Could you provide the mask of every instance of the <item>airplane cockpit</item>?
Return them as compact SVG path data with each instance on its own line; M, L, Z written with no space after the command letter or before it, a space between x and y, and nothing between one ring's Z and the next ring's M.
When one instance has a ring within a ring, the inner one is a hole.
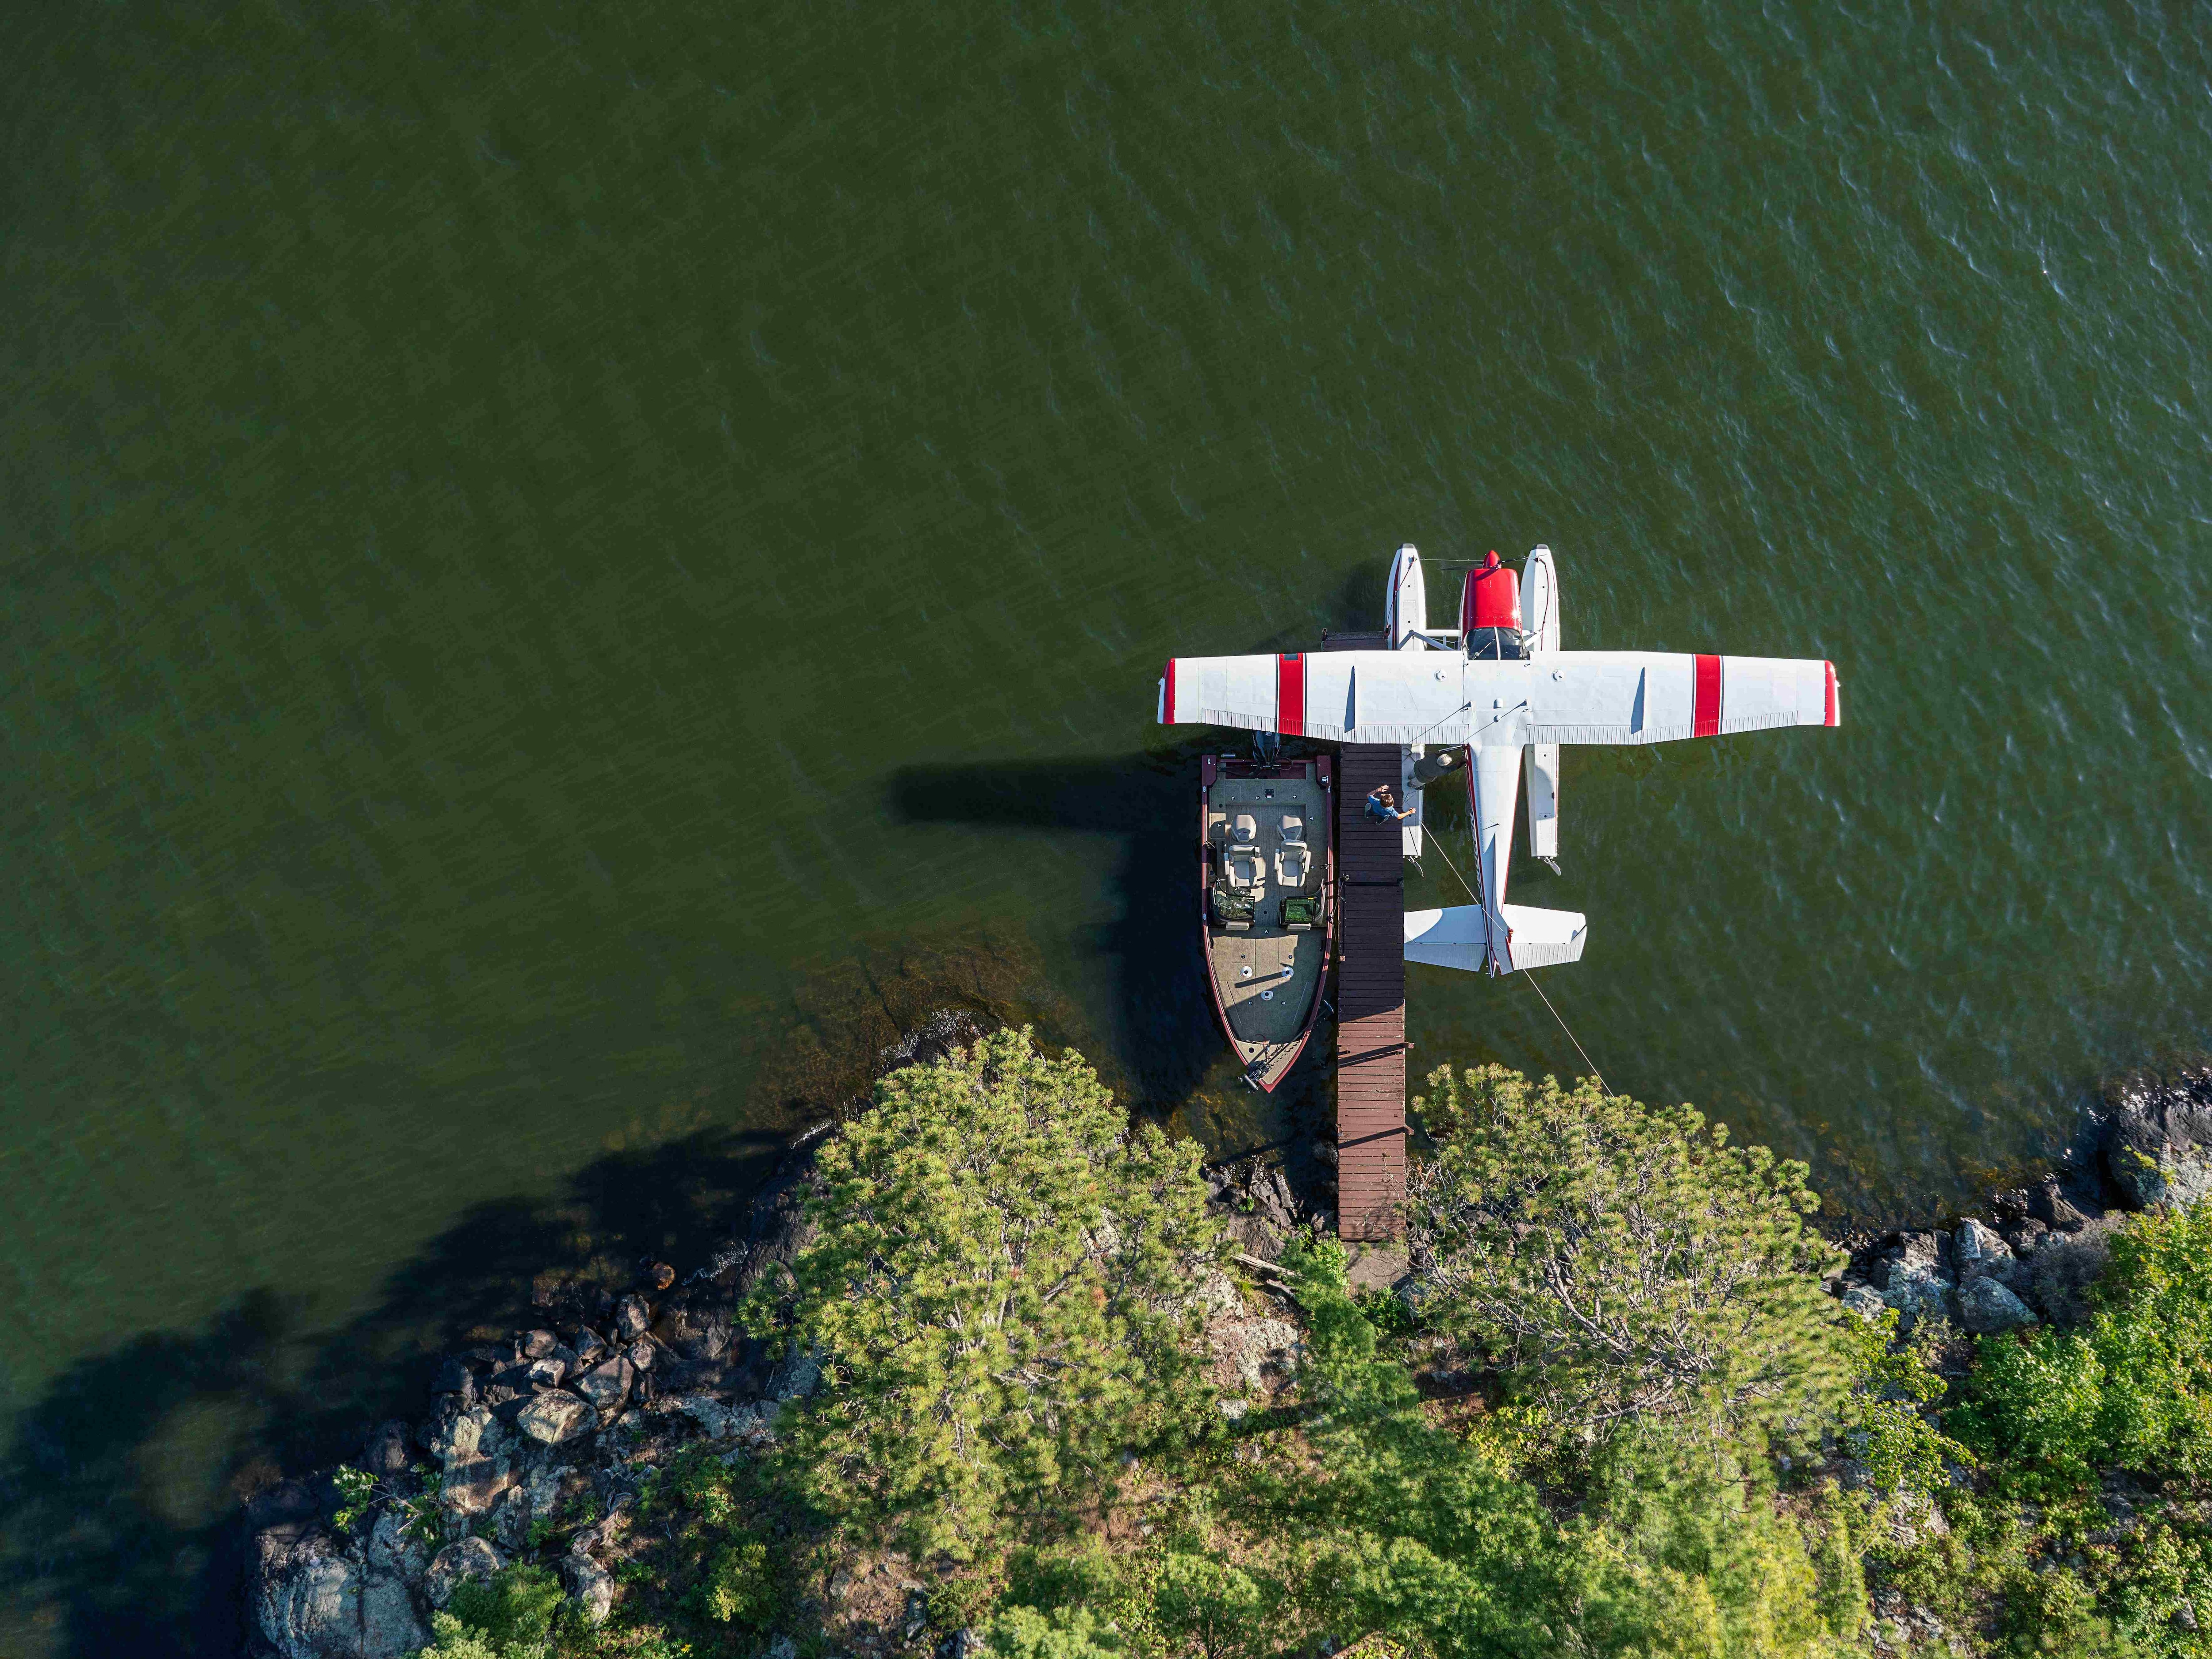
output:
M1467 658L1474 660L1525 660L1530 657L1534 642L1534 635L1517 628L1502 627L1498 628L1476 628L1467 630L1464 636Z

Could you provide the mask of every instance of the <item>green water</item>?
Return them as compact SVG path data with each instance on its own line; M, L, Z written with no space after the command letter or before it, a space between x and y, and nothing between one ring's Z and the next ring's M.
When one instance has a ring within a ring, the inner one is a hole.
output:
M510 1322L532 1274L696 1247L784 1132L849 1089L904 1018L951 999L1033 1019L1222 1150L1305 1137L1327 1100L1310 1080L1262 1111L1236 1096L1197 998L1183 881L1194 732L1148 724L1162 658L1291 646L1377 620L1389 550L1558 551L1569 645L1828 656L1844 675L1844 727L1568 758L1562 877L1522 861L1515 896L1589 915L1587 958L1546 983L1615 1087L1694 1101L1796 1155L1847 1206L1939 1202L2063 1138L2099 1077L2203 1044L2212 507L2207 417L2212 127L2206 30L2185 7L1496 6L159 5L76 3L21 20L1 64L0 752L1 1258L13 1316L1 1364L8 1653L230 1652L230 1495L409 1405L407 1357L472 1323ZM1526 988L1413 971L1414 1056L1575 1064ZM1437 860L1415 898L1460 897Z

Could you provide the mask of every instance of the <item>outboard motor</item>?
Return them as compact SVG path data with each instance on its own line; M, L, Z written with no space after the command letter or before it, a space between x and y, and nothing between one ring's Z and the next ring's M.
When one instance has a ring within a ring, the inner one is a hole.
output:
M1494 549L1482 565L1469 571L1463 587L1461 621L1462 640L1467 657L1474 660L1521 660L1529 656L1530 642L1523 629L1517 572L1502 565Z

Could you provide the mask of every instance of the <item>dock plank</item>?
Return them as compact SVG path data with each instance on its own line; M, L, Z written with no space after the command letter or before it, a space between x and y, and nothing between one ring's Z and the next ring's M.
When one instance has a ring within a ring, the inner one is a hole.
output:
M1400 782L1400 751L1395 745L1346 744L1340 752L1338 791L1337 1030L1336 1052L1339 1234L1347 1241L1395 1238L1403 1229L1398 1206L1404 1195L1406 1162L1406 1066L1402 847L1398 825L1379 823L1364 815L1364 799L1377 784ZM1328 648L1374 648L1380 636L1332 635Z

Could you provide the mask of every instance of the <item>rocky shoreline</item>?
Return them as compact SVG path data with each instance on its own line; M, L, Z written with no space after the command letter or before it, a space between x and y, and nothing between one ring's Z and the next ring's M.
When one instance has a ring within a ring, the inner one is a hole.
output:
M398 1659L430 1641L429 1618L462 1583L525 1559L552 1565L586 1620L607 1618L635 1506L653 1472L696 1447L727 1462L755 1455L773 1443L777 1411L817 1386L817 1370L803 1358L777 1360L737 1325L738 1303L805 1243L803 1202L822 1126L795 1145L749 1206L742 1228L686 1277L653 1263L626 1291L564 1291L534 1328L447 1356L418 1419L382 1423L366 1438L351 1495L333 1472L278 1483L246 1504L248 1652L258 1659ZM2212 1071L2137 1083L2112 1091L2080 1154L2037 1183L1992 1193L1982 1213L1959 1215L1950 1225L1862 1237L1829 1289L1863 1316L1897 1310L1902 1335L1932 1320L1972 1334L2081 1321L2120 1213L2212 1194ZM1216 1382L1231 1414L1267 1400L1291 1380L1300 1339L1291 1309L1260 1307L1225 1279L1201 1288ZM1334 1216L1327 1192L1300 1194L1279 1167L1251 1160L1208 1172L1213 1206L1243 1265L1261 1281L1294 1231L1326 1230ZM866 1580L845 1583L813 1609L855 1653L897 1645L924 1587L881 1562ZM882 1055L882 1071L934 1058L981 1034L969 1015L939 1014ZM1382 1250L1355 1264L1354 1279L1381 1289L1405 1271L1403 1253ZM769 1649L787 1659L797 1650L787 1633Z
M2108 1091L2078 1150L2037 1183L1992 1192L1983 1214L1960 1213L1948 1228L1903 1229L1859 1242L1832 1287L1846 1305L1869 1317L1893 1309L1906 1335L1923 1321L1943 1321L1971 1334L1986 1334L2040 1322L2063 1327L2081 1323L2090 1311L2086 1292L2109 1261L2108 1239L2122 1215L2165 1204L2193 1202L2212 1193L2212 1071L2182 1071L2169 1077L2133 1079Z
M352 1498L335 1469L277 1483L246 1504L247 1652L256 1659L398 1659L431 1641L429 1620L465 1582L524 1559L553 1565L584 1620L606 1619L638 1499L654 1471L696 1448L732 1462L771 1446L780 1407L813 1391L819 1374L805 1358L776 1359L738 1326L736 1307L752 1287L790 1261L806 1240L803 1202L823 1124L796 1142L750 1205L741 1229L685 1278L666 1264L645 1264L636 1285L620 1292L563 1291L534 1328L447 1356L420 1417L379 1424L357 1455ZM1261 1310L1224 1276L1200 1288L1216 1383L1232 1413L1281 1390L1295 1371L1298 1332L1283 1310ZM1250 1160L1208 1172L1213 1206L1248 1267L1264 1269L1295 1231L1324 1229L1331 1218L1327 1199L1301 1199L1278 1168ZM839 1586L817 1610L856 1653L895 1643L922 1587L879 1563L866 1578ZM983 1032L968 1014L940 1013L882 1054L880 1072L935 1058ZM788 1635L769 1644L770 1653L791 1659L797 1649Z

